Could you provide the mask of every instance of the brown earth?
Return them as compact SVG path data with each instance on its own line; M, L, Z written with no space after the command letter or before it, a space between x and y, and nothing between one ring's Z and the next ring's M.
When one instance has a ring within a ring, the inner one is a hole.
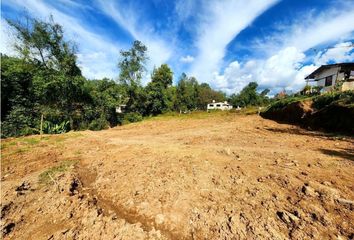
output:
M40 137L35 136L2 141L1 198L1 226L3 239L354 239L354 138L332 136L266 120L256 115L245 115L214 113L174 117L159 117L139 123L97 132L88 131Z

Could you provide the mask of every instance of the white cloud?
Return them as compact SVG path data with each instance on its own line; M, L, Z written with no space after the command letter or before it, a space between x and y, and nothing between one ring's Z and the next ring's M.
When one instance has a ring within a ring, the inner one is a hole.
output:
M12 56L16 55L16 53L13 47L13 44L16 40L15 34L5 19L1 18L0 32L1 36L0 41L0 52L4 54Z
M42 1L35 0L29 1L11 0L2 3L21 12L25 9L33 16L41 18L48 18L51 13L54 18L54 20L64 27L65 36L77 43L79 47L78 62L84 76L91 78L99 78L103 76L114 78L118 75L118 70L116 64L119 54L119 45L126 47L125 46L116 42L113 42L95 33L88 27L74 18L56 9L50 5ZM97 52L101 52L101 55L97 56L95 61L89 61L87 57L91 56Z
M204 4L205 11L201 17L200 15L200 22L196 45L199 52L192 67L191 73L197 77L201 81L211 82L213 72L218 71L225 53L225 48L240 32L251 24L254 20L257 17L278 1L276 0L256 0L240 1L232 0L230 1L211 1Z
M185 56L184 56L180 58L180 61L184 63L190 63L194 61L194 57L189 55Z
M313 62L317 65L322 65L327 63L331 61L338 62L345 62L354 60L354 50L353 52L354 47L353 43L349 42L343 42L345 43L341 43L337 44L332 48L327 49L323 51L320 51L316 56Z
M290 23L275 23L276 29L275 33L268 35L263 39L257 39L253 40L249 47L258 52L266 53L268 56L280 50L290 46L294 46L301 51L305 51L309 49L323 44L327 44L345 40L354 38L354 10L343 3L345 5L338 5L335 9L331 8L319 13L314 14L314 12L310 11L306 13L303 13Z
M250 82L257 82L261 88L270 88L274 90L284 89L289 90L303 86L304 82L303 76L308 74L316 68L314 65L303 67L300 64L306 56L293 47L290 47L285 49L265 60L252 60L242 63L235 61L229 64L222 75L215 73L214 76L214 86L230 94L238 92Z
M214 73L214 85L230 93L238 92L251 81L257 81L262 88L271 88L273 93L277 92L283 89L294 91L300 90L305 84L304 78L318 67L331 61L337 62L350 61L354 61L353 47L348 47L351 43L349 42L339 43L333 48L319 52L313 60L311 56L306 56L305 52L311 48L317 47L322 44L334 42L340 42L347 38L351 39L354 29L354 12L351 8L348 12L343 10L340 14L336 11L330 9L320 15L301 18L301 22L296 22L291 25L283 26L284 32L276 34L279 35L269 36L263 41L258 41L255 48L265 49L266 57L257 58L242 62L235 61L229 64L222 74L218 73ZM315 62L312 64L303 64L309 60Z

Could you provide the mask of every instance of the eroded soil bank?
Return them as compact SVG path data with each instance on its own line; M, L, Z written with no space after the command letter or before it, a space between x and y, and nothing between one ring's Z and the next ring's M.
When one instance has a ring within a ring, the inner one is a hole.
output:
M189 117L159 118L99 132L86 131L54 136L17 138L2 141L1 198L1 226L3 239L306 239L352 239L354 235L354 139L349 137L337 137L263 119L258 116L247 116L215 113Z

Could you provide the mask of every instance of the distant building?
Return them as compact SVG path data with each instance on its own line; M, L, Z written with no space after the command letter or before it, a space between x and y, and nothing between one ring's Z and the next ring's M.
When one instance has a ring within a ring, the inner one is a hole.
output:
M350 90L354 90L354 63L340 63L336 64L323 65L317 69L305 78L306 82L316 82L318 87L322 87L323 91L329 91L333 89L336 85L340 86L339 90L343 91Z
M126 107L126 105L120 105L116 107L116 113L123 113Z
M215 102L215 100L213 100L213 102L208 104L207 106L207 110L228 110L232 109L232 105L228 104L227 101L223 102Z

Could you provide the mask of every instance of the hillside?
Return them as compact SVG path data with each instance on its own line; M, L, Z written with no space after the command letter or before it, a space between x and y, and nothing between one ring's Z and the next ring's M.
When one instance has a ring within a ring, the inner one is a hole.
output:
M354 91L348 91L346 92L342 92L328 93L323 95L311 97L298 97L279 100L274 103L265 111L261 113L261 116L267 119L271 119L283 123L288 123L302 126L309 129L320 130L330 132L341 132L347 135L354 135Z
M4 239L211 239L290 239L353 239L354 199L354 154L353 149L354 139L349 137L337 137L263 119L256 115L238 115L234 113L217 113L203 113L180 116L158 117L141 122L96 132L91 131L71 132L66 134L25 137L2 140L1 176L2 194L1 226Z

